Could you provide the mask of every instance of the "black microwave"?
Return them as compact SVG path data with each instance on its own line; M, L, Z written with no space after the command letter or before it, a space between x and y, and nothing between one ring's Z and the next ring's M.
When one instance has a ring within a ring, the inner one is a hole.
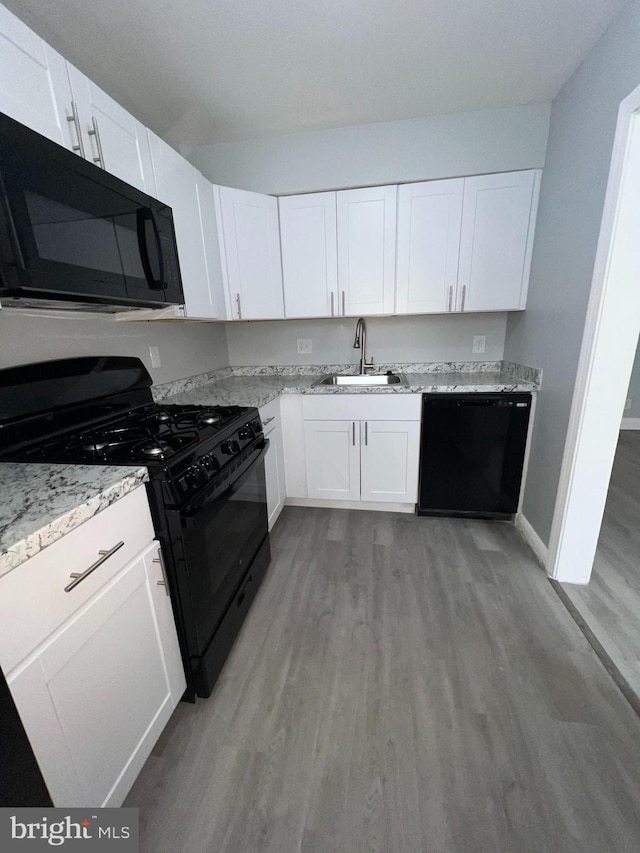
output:
M0 113L0 305L42 307L85 307L91 310L116 310L136 308L159 308L184 302L171 208L134 188L109 173Z

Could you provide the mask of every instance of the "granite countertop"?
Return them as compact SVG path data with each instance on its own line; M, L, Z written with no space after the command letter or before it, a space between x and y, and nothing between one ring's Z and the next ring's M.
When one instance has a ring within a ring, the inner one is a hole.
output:
M419 393L530 392L537 390L535 383L522 380L502 371L490 372L434 372L405 374L409 384L405 386L313 386L319 375L302 374L234 375L166 398L164 402L174 404L209 405L232 405L261 407L282 394L396 394Z
M4 496L0 508L0 577L18 566L146 481L148 477L146 468L90 465L56 465L6 462L0 464L0 492Z

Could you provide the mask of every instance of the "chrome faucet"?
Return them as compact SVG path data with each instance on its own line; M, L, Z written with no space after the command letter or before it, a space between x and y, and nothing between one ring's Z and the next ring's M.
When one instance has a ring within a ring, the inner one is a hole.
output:
M359 369L360 376L366 374L366 368L373 366L373 357L367 365L366 358L366 327L364 318L360 317L357 321L353 347L361 350L361 355Z

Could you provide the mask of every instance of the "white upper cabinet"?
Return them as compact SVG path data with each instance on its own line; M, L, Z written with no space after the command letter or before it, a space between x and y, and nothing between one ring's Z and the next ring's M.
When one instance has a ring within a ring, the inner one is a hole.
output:
M325 192L279 198L280 232L285 311L285 317L320 317L337 315L339 310L337 270L336 192Z
M457 309L463 311L517 310L525 307L538 196L540 172L535 170L465 178L458 283Z
M275 197L226 187L219 187L219 213L223 243L224 272L228 304L228 319L275 319L284 317L278 210L278 202Z
M398 193L398 245L396 311L401 314L455 311L458 272L464 179L453 179L400 185Z
M200 173L196 171L196 186L200 216L202 239L204 248L206 269L206 284L193 293L187 311L187 316L221 319L226 319L226 312L220 242L217 223L215 197L217 188Z
M83 138L86 159L92 162L131 185L155 197L156 191L146 130L142 124L75 67L68 64L69 78Z
M65 60L9 11L0 4L0 111L54 141L70 149L78 144L75 125L67 120L67 114L71 117L71 104L72 98Z
M211 318L213 310L211 293L203 235L198 189L198 175L196 169L161 139L149 131L149 139L154 173L159 199L172 207L182 282L184 291L186 316L194 318Z
M396 242L396 208L397 186L378 187L341 191L337 193L338 275L340 302L338 313L355 316L394 313Z

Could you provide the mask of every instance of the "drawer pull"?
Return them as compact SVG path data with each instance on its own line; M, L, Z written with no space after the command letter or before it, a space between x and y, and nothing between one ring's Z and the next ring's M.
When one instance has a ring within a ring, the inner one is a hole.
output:
M166 596L170 596L168 580L166 569L161 549L158 549L158 557L152 559L152 563L159 563L161 569L163 580L161 581L156 581L157 585L165 587Z
M273 421L275 420L275 416L268 418L267 419L263 421L263 427L265 427Z
M101 555L91 566L81 573L71 573L70 576L74 580L64 588L64 592L69 592L96 570L100 566L121 548L125 545L124 541L121 541L108 550L101 550L97 552Z

